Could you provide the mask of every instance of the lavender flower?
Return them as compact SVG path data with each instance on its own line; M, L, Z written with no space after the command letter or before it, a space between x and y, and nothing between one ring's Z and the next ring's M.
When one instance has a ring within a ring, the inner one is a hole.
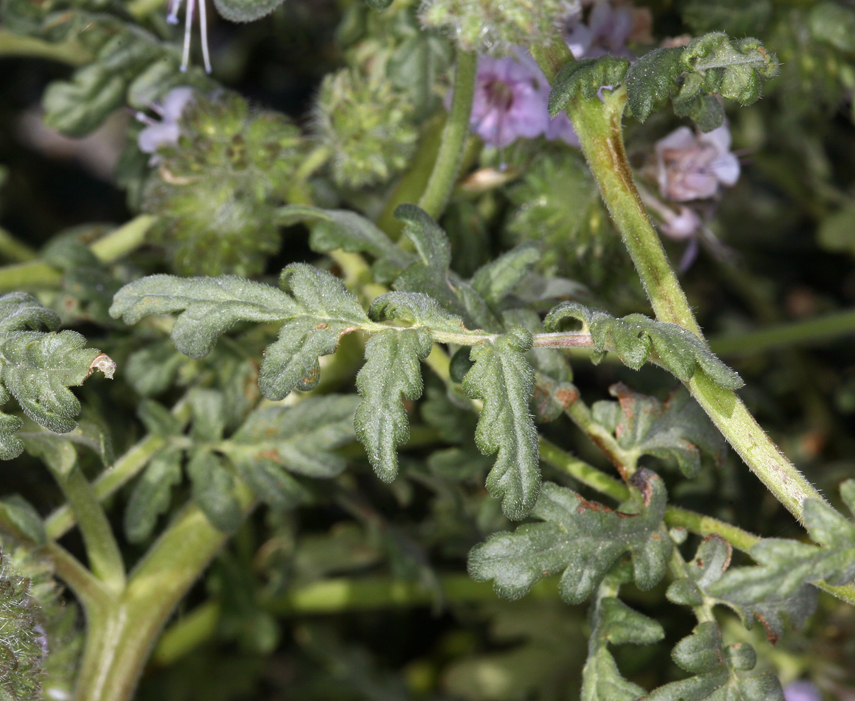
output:
M583 21L583 7L578 5L565 19L565 41L576 59L587 58L598 58L605 55L613 55L634 58L633 54L626 47L626 42L634 30L635 22L632 8L625 6L613 6L610 0L597 0L588 13L587 21Z
M549 139L562 139L574 145L579 143L569 119L564 114L550 120L547 108L549 85L545 77L530 56L520 49L515 57L495 58L480 56L470 126L487 144L500 148L507 146L519 138L534 138L543 134Z
M178 122L186 106L194 98L194 90L189 87L177 87L168 92L159 106L153 104L152 108L161 116L160 122L141 113L137 113L137 119L148 124L138 135L138 146L142 152L154 154L161 145L176 144L180 135L180 128Z
M680 202L713 197L722 185L733 186L741 175L739 161L730 151L731 136L726 124L718 128L706 134L696 134L687 127L681 127L656 143L657 175L660 192L665 199Z
M791 683L784 688L784 696L787 701L821 701L822 697L820 692L812 682L805 680L800 680Z
M187 5L185 13L185 31L181 69L186 72L189 62L189 56L191 40L193 18L197 0L187 0ZM206 0L198 0L199 6L199 20L202 43L203 60L206 72L210 74L212 70L210 60L207 35ZM178 24L178 14L183 0L169 0L168 5L167 23Z

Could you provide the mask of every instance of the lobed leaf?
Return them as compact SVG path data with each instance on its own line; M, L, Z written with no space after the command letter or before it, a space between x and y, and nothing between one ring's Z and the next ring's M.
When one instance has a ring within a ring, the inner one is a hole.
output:
M580 603L591 595L622 556L628 552L632 558L633 576L639 588L646 590L658 583L664 575L673 544L662 523L666 502L666 492L662 479L643 468L632 477L632 487L638 513L615 512L600 504L587 501L572 490L547 482L531 514L544 522L520 526L514 533L504 532L493 534L469 553L469 573L477 581L493 580L496 592L504 598L515 599L524 595L537 580L563 570L559 585L561 598L571 604Z
M814 499L806 499L803 504L805 525L812 539L826 547L821 547L786 539L764 539L750 549L749 554L759 565L751 567L742 567L731 570L709 588L711 594L734 606L747 608L792 597L804 597L805 584L824 580L835 587L855 582L855 525L824 502ZM850 498L855 490L855 481L847 480L841 489L848 507L855 515L855 499Z
M756 666L756 654L751 646L746 643L738 643L724 647L718 625L714 622L700 622L690 635L678 642L672 653L673 659L680 667L695 675L687 679L664 685L642 699L646 701L701 701L705 699L743 699L747 701L784 701L783 691L777 678L770 672L752 676L737 675L736 671L750 671Z
M735 390L744 384L738 374L723 363L705 344L701 339L679 325L651 320L642 314L633 314L617 319L603 312L590 309L576 302L564 302L550 311L543 324L548 331L558 331L563 319L570 317L581 321L592 337L594 345L593 362L599 363L605 355L606 349L615 351L623 362L632 369L638 370L650 358L652 350L656 352L658 363L682 381L688 381L699 367L713 382L727 389Z
M370 462L376 473L383 481L390 482L397 476L398 464L396 447L409 438L409 424L402 400L416 400L422 395L423 383L419 361L423 360L431 353L432 343L429 331L423 328L384 331L371 337L366 344L366 363L357 375L357 388L362 399L355 416L356 435L364 446Z
M627 71L625 79L627 94L627 103L632 113L639 121L644 122L654 109L670 97L677 90L677 80L685 69L681 61L683 50L682 46L672 48L657 48L640 57Z
M410 323L415 326L426 327L433 330L454 333L465 331L463 321L460 317L450 313L440 306L436 300L426 294L414 292L390 292L377 297L372 303L369 310L370 317L377 321L385 319L392 320L402 320Z
M531 333L521 328L517 328L493 341L480 343L472 347L470 356L474 364L463 379L462 388L469 397L483 400L484 406L477 425L475 439L479 450L486 455L498 453L496 462L487 478L486 486L491 495L502 499L502 510L509 519L518 520L526 517L535 505L540 487L537 434L529 407L535 380L534 373L523 355L532 345Z
M649 455L667 461L675 461L685 476L689 478L695 477L701 468L701 451L708 454L720 465L726 450L726 441L701 408L684 387L680 387L671 393L664 403L655 398L635 393L623 384L619 383L610 387L610 394L618 398L619 402L596 402L592 408L593 419L615 434L619 446L626 451L636 451L638 455Z
M555 117L563 111L571 100L578 96L583 99L589 100L597 97L599 91L603 86L615 87L622 83L630 64L628 59L607 55L600 58L585 58L571 62L562 68L557 75L548 99L548 109L550 117Z
M526 243L518 246L478 269L472 279L471 284L473 288L486 302L494 312L498 312L502 301L526 278L536 263L540 260L541 254L538 246L532 243Z
M589 653L582 675L581 698L585 701L634 701L645 693L644 689L628 681L620 674L615 661L608 648L608 644L647 644L657 642L664 637L664 631L659 623L631 609L614 596L604 596L597 599L590 619L592 631L589 641Z

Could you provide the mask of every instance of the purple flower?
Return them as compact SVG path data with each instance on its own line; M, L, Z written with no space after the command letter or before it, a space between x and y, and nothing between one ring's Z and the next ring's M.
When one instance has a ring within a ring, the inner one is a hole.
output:
M189 62L189 54L190 50L193 18L197 0L187 0L187 5L185 13L185 32L181 70L186 72ZM203 58L206 72L210 74L212 70L210 60L207 35L206 0L198 0L199 6L199 21L202 43ZM178 14L183 0L169 0L168 5L167 23L178 24Z
M138 146L142 152L154 154L161 145L176 144L180 135L180 128L178 122L185 107L194 98L194 90L189 87L177 87L168 92L159 106L153 104L152 108L161 115L160 122L139 112L137 118L148 125L138 134Z
M811 682L806 680L799 680L791 683L784 688L784 696L787 701L822 701L822 697L820 692L816 686Z
M547 103L550 88L547 80L531 57L524 50L519 50L516 57L494 58L483 56L479 57L478 69L470 125L486 144L500 148L507 146L519 138L534 138L543 134L551 140L560 138L575 146L579 144L571 123L565 114L551 120L548 115Z
M565 18L565 41L576 59L587 58L598 58L605 55L613 55L634 58L633 54L626 47L626 43L634 28L635 21L632 8L625 6L614 7L609 0L597 0L589 11L586 22L582 20L582 7L577 8Z
M706 134L696 134L687 127L681 127L656 143L657 175L660 192L664 198L677 202L711 198L717 193L721 185L733 186L741 175L739 161L730 151L731 136L726 124Z

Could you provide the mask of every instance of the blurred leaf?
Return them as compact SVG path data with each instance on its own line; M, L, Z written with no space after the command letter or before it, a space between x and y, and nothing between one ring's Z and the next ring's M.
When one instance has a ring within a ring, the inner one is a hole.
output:
M480 268L475 274L471 281L472 286L483 298L496 314L499 310L503 299L514 291L527 275L541 256L537 246L529 243L518 246Z
M285 0L214 0L214 5L221 16L230 21L239 23L254 21L272 13Z
M817 41L828 44L841 51L851 54L855 54L855 10L842 4L825 0L814 5L810 10L808 17L809 26L812 35Z
M160 452L153 457L134 486L124 514L124 529L129 541L133 543L142 543L150 538L159 516L168 510L171 503L172 486L180 483L182 474L181 470L182 454L181 450L167 449Z
M664 577L673 544L662 523L666 501L665 487L660 477L642 468L632 477L634 505L639 511L630 515L613 511L600 504L587 501L571 490L546 482L531 515L544 522L520 526L514 533L505 532L494 534L470 552L469 573L477 581L493 580L496 592L504 598L515 599L525 595L534 583L551 574L563 570L559 585L560 596L569 603L580 603L590 596L625 552L631 554L635 583L643 590L650 589Z
M16 494L0 499L0 511L4 520L10 523L19 530L22 535L29 539L37 546L43 545L46 540L46 535L43 520L36 509L22 497Z
M491 495L502 499L502 510L509 519L518 520L526 517L535 505L540 487L540 471L538 461L537 433L528 407L534 385L534 374L523 354L531 347L532 337L525 329L517 328L495 340L477 344L472 347L471 355L474 365L463 380L462 388L471 398L483 400L484 407L478 421L475 438L479 450L486 455L498 453L496 463L488 475L486 485Z
M817 232L817 242L820 247L830 252L846 252L855 257L855 205L849 205L823 218L820 223Z
M236 483L233 474L224 466L221 457L201 448L193 454L187 465L187 473L191 481L193 499L208 519L218 530L228 533L234 533L243 521L243 516L238 499L235 494Z

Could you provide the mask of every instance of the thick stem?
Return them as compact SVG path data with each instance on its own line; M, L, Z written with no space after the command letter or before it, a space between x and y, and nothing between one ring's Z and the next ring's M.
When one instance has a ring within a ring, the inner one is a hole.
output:
M603 90L603 99L584 100L580 96L572 100L568 111L581 142L586 158L599 186L603 198L631 255L656 315L657 319L682 326L703 338L685 295L668 261L666 254L645 210L632 176L622 140L621 120L626 98L625 88L612 91ZM819 493L785 457L755 421L734 392L719 387L699 370L687 384L691 392L744 461L766 486L797 519L802 520L802 503L806 498L823 499Z
M477 54L458 49L451 107L443 132L441 145L427 186L417 204L433 218L437 220L444 210L456 182L470 130L469 125L472 108L477 68Z
M114 601L88 611L88 638L75 695L76 701L127 701L131 699L141 673L158 635L172 611L200 575L229 536L213 527L198 507L190 504L159 539L133 573L124 592ZM245 514L249 513L255 501L248 488L240 483L238 495Z

